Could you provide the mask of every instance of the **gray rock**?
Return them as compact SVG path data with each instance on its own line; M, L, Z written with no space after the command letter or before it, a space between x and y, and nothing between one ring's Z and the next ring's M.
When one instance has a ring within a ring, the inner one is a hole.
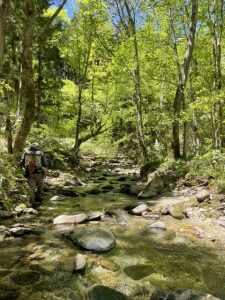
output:
M98 252L102 252L110 250L115 246L115 238L113 234L108 230L97 227L96 228L84 229L79 231L75 231L70 235L70 239L76 244L82 247L87 250L90 250Z
M169 170L158 170L148 175L148 180L146 184L146 188L140 193L138 195L139 198L144 199L153 197L164 193L170 191L174 188L177 179L176 175L173 171Z
M71 179L67 179L66 181L65 179L64 186L79 186L80 185L78 180L76 179L77 180Z
M160 221L157 222L152 224L147 227L150 229L157 229L166 230L166 226L164 222Z
M77 271L80 270L84 269L86 266L86 260L84 256L85 255L79 254L77 254L75 260L76 258L76 269Z
M78 224L83 222L88 219L86 215L82 213L83 214L71 215L61 215L57 217L53 220L53 224L55 225L66 224Z
M141 215L142 212L150 210L149 209L149 207L145 204L141 204L131 210L131 213L135 215Z
M203 202L204 200L209 199L210 195L209 191L204 189L200 191L195 195L199 203Z
M17 237L29 234L30 234L34 231L30 228L26 227L12 227L14 228L10 228L6 233L7 238L8 236L12 236Z
M103 212L99 212L97 211L92 213L91 213L89 217L88 218L89 221L96 221L100 220L104 217L104 213Z
M156 220L160 218L159 214L149 212L145 211L140 215L146 219Z
M63 200L61 199L63 198L57 195L52 197L51 196L50 201L51 201L55 202Z
M25 209L24 209L23 213L28 214L34 215L38 215L40 213L38 211L32 208L27 208Z

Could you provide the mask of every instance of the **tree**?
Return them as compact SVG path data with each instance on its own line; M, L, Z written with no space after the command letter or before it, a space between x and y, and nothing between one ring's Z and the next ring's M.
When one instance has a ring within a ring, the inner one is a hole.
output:
M182 65L180 65L178 51L177 46L176 35L173 23L172 11L173 10L169 9L169 14L171 27L171 31L173 36L174 42L174 49L178 71L178 77L179 77L173 106L174 110L173 129L173 137L172 146L175 160L181 158L180 147L180 131L179 127L181 122L179 121L180 117L181 106L184 100L184 93L188 75L193 52L194 48L196 28L197 24L198 4L198 0L192 0L191 2L192 8L192 12L190 18L190 24L188 36L187 41L187 46Z

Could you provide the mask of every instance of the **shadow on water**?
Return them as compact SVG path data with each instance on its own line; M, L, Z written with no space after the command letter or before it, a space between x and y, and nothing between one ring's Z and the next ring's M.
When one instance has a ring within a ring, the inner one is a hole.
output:
M132 290L136 291L137 287L147 289L152 288L151 292L155 289L169 290L186 289L192 289L208 293L225 300L225 260L214 250L199 246L189 241L174 243L174 235L165 232L151 233L145 229L148 222L142 218L125 215L123 219L109 225L106 221L99 224L81 226L100 226L110 229L116 237L116 247L107 253L94 255L90 252L86 252L60 238L61 233L52 225L52 219L61 214L74 214L84 212L88 214L96 210L115 211L138 202L137 199L123 194L101 194L91 196L76 198L65 198L63 202L52 203L47 200L40 207L41 216L36 219L45 230L38 235L31 235L21 238L12 238L0 242L0 300L28 300L51 299L55 300L68 299L85 300L87 291L91 289L94 284L101 284L111 286L110 279L116 277L118 282L113 287L129 294ZM96 263L90 263L84 272L76 273L72 272L68 266L62 267L61 259L72 256L78 252L82 252L89 257L109 259L119 265L119 270L105 272L97 267L97 276L93 271L96 267ZM101 272L107 275L102 283ZM149 299L145 292L145 296L140 295L140 299ZM139 219L142 223L139 226Z

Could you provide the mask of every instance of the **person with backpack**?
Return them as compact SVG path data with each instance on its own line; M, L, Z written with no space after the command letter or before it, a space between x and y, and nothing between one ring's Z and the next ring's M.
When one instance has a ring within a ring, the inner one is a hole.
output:
M33 143L28 150L25 151L21 159L20 164L21 167L25 168L25 176L28 180L28 184L32 191L31 202L32 205L43 200L42 196L43 186L43 182L45 174L45 172L44 168L47 167L47 160L43 152L36 143Z

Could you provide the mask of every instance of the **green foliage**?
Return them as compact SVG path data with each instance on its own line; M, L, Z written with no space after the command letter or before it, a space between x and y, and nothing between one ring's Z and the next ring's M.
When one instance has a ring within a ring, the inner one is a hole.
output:
M116 156L118 154L118 150L116 146L114 145L113 145L103 138L97 139L92 139L82 144L81 149L81 154L84 155L91 155L103 157L108 157L112 158Z
M12 203L7 195L8 191L15 186L15 185L14 177L16 169L14 165L11 163L10 158L7 154L1 151L0 154L0 171L1 169L0 178L0 198L3 204L6 209L10 209L12 205Z

